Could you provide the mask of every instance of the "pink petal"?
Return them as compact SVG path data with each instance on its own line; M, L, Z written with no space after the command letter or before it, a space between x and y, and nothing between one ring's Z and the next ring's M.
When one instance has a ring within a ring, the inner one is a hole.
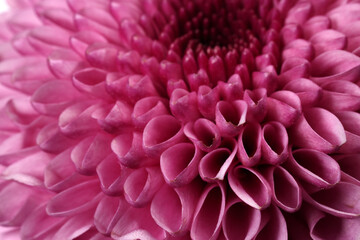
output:
M180 187L190 183L198 174L198 165L200 160L203 155L198 147L190 143L179 143L169 148L162 153L160 159L160 165L162 173L166 182L173 187Z
M284 240L288 239L287 223L286 222L283 215L279 209L276 206L272 205L270 207L263 211L262 212L261 221L261 225L260 227L261 229L255 238L257 240Z
M254 91L245 90L243 100L247 103L248 107L247 116L246 114L247 119L245 120L250 121L252 121L261 122L264 118L266 114L267 108L267 90L263 88L258 88L260 89L252 90Z
M238 142L238 151L237 155L239 160L243 165L248 166L252 166L256 165L260 161L261 153L261 126L257 123L247 123L241 130L239 135Z
M221 82L217 85L220 87L221 95L224 95L222 96L226 101L230 102L241 99L243 96L243 84L239 74L233 74L228 80L226 83Z
M135 103L134 109L132 115L132 119L135 126L140 129L143 129L148 122L153 118L162 115L166 115L169 113L167 107L168 105L167 100L159 97L154 96L152 97L148 97L141 99Z
M129 204L135 207L143 207L151 201L154 195L160 188L163 184L163 179L161 175L159 167L153 167L151 168L144 168L138 169L132 172L127 178L124 184L124 192L125 198Z
M197 99L198 97L198 108L202 115L207 118L212 120L215 119L215 111L216 105L218 102L220 98L219 96L219 92L218 88L211 89L211 88L205 85L203 85L199 87L198 94Z
M201 183L196 181L185 186L180 188L172 188L166 185L164 185L161 189L155 196L151 204L151 214L153 218L159 226L174 236L181 236L191 229L190 228L192 222L193 216L195 209L201 190Z
M118 159L115 155L111 154L106 158L102 161L100 163L97 167L96 170L98 177L100 181L100 185L103 192L109 195L118 195L122 194L123 190L123 186L126 179L130 173L131 171L128 169L123 167L118 163Z
M317 84L310 80L305 78L299 78L301 79L294 80L290 82L284 86L284 90L288 90L294 92L299 98L300 99L302 108L312 107L312 106L316 105L319 100L321 97L322 91L320 87Z
M142 146L143 136L138 132L134 132L132 133L124 133L117 136L111 143L111 147L113 151L117 156L121 164L127 167L134 168L153 165L158 163L158 161L155 157L154 159L146 157Z
M302 202L302 194L301 189L297 182L294 178L290 173L280 166L275 167L271 167L267 168L262 172L264 176L267 180L269 184L272 191L272 196L273 200L277 206L284 210L288 212L293 212L297 211L300 207Z
M285 127L281 123L277 122L268 122L263 126L262 130L261 145L261 149L262 161L275 165L280 163L287 159L288 153L288 136Z
M291 138L294 139L294 145L300 147L313 149L328 153L333 152L346 142L346 138L345 131L341 123L337 117L330 112L324 109L320 108L310 108L305 110L303 114L296 123L292 126L291 131Z
M305 23L303 27L304 35L308 38L320 32L328 29L329 27L330 29L330 19L326 16L320 15L318 15L311 18Z
M91 31L80 31L71 36L69 40L70 42L70 47L77 53L81 56L85 57L85 55L87 56L91 56L91 54L87 55L87 50L91 50L87 48L93 43L105 43L106 39L101 35L95 32Z
M213 239L217 239L221 229L221 224L225 211L225 191L224 186L220 183L216 184L208 185L202 193L199 200L195 211L193 220L191 228L191 238L194 239L204 240Z
M91 42L82 43L86 40L81 36L78 37L82 39L75 39L73 40L74 48L79 48L79 50L85 48L85 56L90 65L94 67L103 68L109 71L115 71L117 68L116 64L116 60L118 55L119 49L115 46L105 42L96 40L95 42ZM90 36L89 37L97 38L97 36ZM86 33L88 32L84 32L84 34Z
M281 68L281 74L279 77L280 85L282 86L294 80L296 80L300 78L307 78L310 74L310 64L308 60L301 58L293 57L285 60L284 61Z
M206 152L210 152L215 149L220 145L221 141L221 137L220 132L216 125L211 121L202 117L194 122L191 122L187 123L184 129L184 134L201 150Z
M309 61L313 59L315 52L313 47L311 43L305 40L301 39L297 39L286 45L286 46L282 53L282 56L284 60L291 58L303 58Z
M171 111L176 118L184 122L192 121L200 117L200 112L198 111L197 102L197 97L195 92L190 93L183 89L175 89L172 93L170 99L170 107Z
M334 187L327 189L321 190L313 194L309 195L304 191L304 199L315 207L323 211L331 214L338 217L343 218L356 217L360 216L360 203L358 200L360 196L360 186L345 182L338 182Z
M247 110L248 106L245 101L241 100L237 100L232 102L220 101L217 103L215 113L215 120L216 124L222 135L227 136L234 136L238 134L240 130L241 125L245 123L246 119Z
M92 175L95 171L97 165L105 158L111 153L110 146L110 142L112 138L105 134L97 134L97 135L86 138L79 143L74 148L71 153L71 158L75 165L77 171L84 175Z
M315 55L319 55L324 52L334 50L341 50L345 48L347 44L347 39L345 35L344 34L334 30L328 29L330 30L325 30L317 33L310 38L310 42L311 42L315 50Z
M247 204L252 207L258 209L262 209L266 208L270 205L271 201L271 190L267 182L263 176L255 170L250 168L244 167L240 165L233 168L230 172L228 176L229 183L231 188L238 197Z
M360 155L358 154L350 154L348 155L341 155L337 157L336 158L340 166L340 168L342 172L342 178L343 180L360 186L360 173L359 169L360 163Z
M337 162L332 158L326 154L315 150L307 149L299 149L292 152L287 162L289 170L296 176L309 183L319 188L328 188L332 186L340 181L340 168Z
M227 203L225 211L224 220L223 218L222 226L226 239L230 240L243 239L249 240L254 238L260 226L261 218L261 214L259 210L251 207L243 203L239 200L235 200Z
M205 85L209 85L209 78L205 70L201 69L198 72L187 75L189 86L190 84L190 89L193 91L198 91L199 87ZM185 58L184 59L185 61ZM185 69L184 70L185 72Z
M199 174L203 180L211 182L219 180L223 180L226 174L234 159L237 152L237 145L235 140L231 138L224 138L220 147L215 150L208 153L200 160L199 169Z
M332 81L322 85L323 92L322 93L322 97L318 105L329 110L333 112L338 111L356 111L360 109L360 87L354 83L346 81Z
M101 191L100 189L98 180L94 180L92 181L88 181L79 184L67 189L53 197L47 204L47 213L51 216L67 216L81 213L82 212L87 211L95 207L99 199Z
M169 115L163 115L152 119L145 127L143 134L143 146L145 153L151 156L156 157L160 156L163 151L177 143L181 142L186 138L183 134L183 129L179 121L175 118Z
M70 187L89 179L89 177L83 176L76 172L74 163L70 159L71 149L69 149L59 154L54 158L50 162L47 166L44 172L44 183L46 187L50 190L55 192L59 192L64 190Z
M283 91L278 91L272 94L267 100L268 104L267 105L267 119L279 122L283 124L287 128L294 124L300 116L301 112L301 102L299 98L295 93L289 91L281 90Z

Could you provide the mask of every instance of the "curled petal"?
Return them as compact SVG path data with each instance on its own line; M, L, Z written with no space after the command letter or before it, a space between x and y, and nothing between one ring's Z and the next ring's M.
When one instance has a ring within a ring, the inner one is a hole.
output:
M262 161L275 165L280 163L287 159L288 153L288 136L287 132L285 128L281 123L275 122L269 122L264 125L262 129L261 142L261 149Z
M333 112L340 111L358 111L360 108L360 87L354 83L346 81L332 81L322 85L323 92L322 93L322 97L318 105L329 110Z
M190 183L198 174L198 164L202 156L203 155L198 147L190 143L179 143L169 148L161 154L160 161L161 170L166 182L173 187L180 187Z
M266 240L270 239L283 240L289 239L288 238L287 224L284 217L282 213L276 206L272 205L270 207L265 210L262 211L261 220L260 230L254 239L259 240Z
M303 29L304 35L308 38L315 35L317 33L321 32L330 28L330 23L331 25L330 19L326 16L322 15L318 15L311 18L304 24Z
M73 88L71 82L66 81L53 80L55 81L50 81L42 85L32 96L31 102L36 111L42 114L53 116L58 116L64 109L72 104L77 98L78 94Z
M229 183L231 188L238 197L247 204L252 207L258 209L262 209L266 208L270 205L271 201L271 190L266 180L260 173L253 169L244 167L240 165L241 166L234 167L229 173L228 177Z
M310 64L308 60L301 58L292 57L285 60L282 65L281 70L281 74L279 77L279 85L283 86L285 84L297 79L302 78L307 78L310 74Z
M150 156L159 157L163 151L177 143L181 142L186 139L183 133L183 129L179 121L173 117L169 115L163 115L152 119L149 123L145 126L143 134L143 146L145 153Z
M301 79L294 80L288 83L284 86L284 90L287 90L295 93L299 98L300 99L302 108L305 108L315 106L319 101L321 97L322 91L321 86L320 88L317 84L310 80L305 78L299 78Z
M297 211L300 207L302 202L302 194L301 189L297 182L294 178L290 173L280 166L275 167L271 167L267 168L262 172L264 176L267 180L270 186L272 192L272 196L273 200L277 206L284 210L288 212L293 212Z
M238 200L228 202L226 206L224 218L222 224L223 231L226 239L230 240L243 239L249 240L254 238L259 229L261 220L261 212L257 209L251 207L247 205L239 200Z
M64 190L70 187L78 184L90 178L79 174L76 171L74 163L71 160L71 149L68 149L58 155L50 161L46 168L44 172L44 183L46 187L50 190L55 192L59 192Z
M86 51L89 46L93 43L105 43L107 40L101 35L93 31L79 31L70 37L69 42L72 49L81 56L85 57ZM104 65L105 69L109 70L111 69L107 69Z
M237 155L239 160L243 165L248 166L253 166L257 164L260 160L261 154L261 126L257 123L247 123L241 130L239 135L238 142L238 150Z
M141 129L144 128L147 123L153 118L162 115L166 115L169 113L167 107L168 105L167 100L164 99L159 97L154 96L152 97L148 97L141 99L135 103L134 109L132 115L132 119L135 126L136 127Z
M199 168L199 173L202 179L210 182L218 180L223 180L226 174L234 159L237 152L237 144L235 140L231 138L225 138L219 148L206 154L200 161Z
M220 99L219 92L218 88L211 89L211 88L205 85L203 85L199 87L197 99L198 101L198 108L202 115L207 118L212 120L215 119L215 111L216 105Z
M59 125L61 132L68 136L74 136L85 135L92 131L98 130L98 122L90 115L96 110L96 105L91 105L91 102L80 102L69 107L62 112L59 117Z
M194 120L200 117L200 114L198 110L196 93L194 92L188 93L186 90L182 89L176 89L172 92L170 100L170 107L171 111L176 118L181 120L182 121L186 122Z
M110 147L110 143L111 139L108 135L102 134L97 134L97 135L86 138L79 143L74 148L71 153L71 158L75 165L78 172L85 175L90 175L94 173L97 165L105 158L111 153Z
M94 67L103 68L109 71L114 71L117 69L116 64L116 60L118 55L119 49L116 47L108 43L106 43L102 41L95 41L94 43L92 42L87 44L91 44L86 48L85 53L86 60L90 63L90 65ZM81 47L83 44L85 43L81 43ZM86 40L81 39L81 40L86 41ZM81 48L85 48L85 45L84 47Z
M145 155L142 145L143 136L138 132L134 132L132 133L123 133L114 138L111 144L111 148L118 158L121 164L127 167L132 168L138 168L142 166L151 165L157 162L155 160L147 158Z
M346 36L342 33L334 30L328 29L330 30L325 30L317 33L310 38L310 42L311 42L315 50L315 55L319 55L324 52L334 50L341 50L345 48L347 44L347 40Z
M53 197L47 204L47 213L51 216L67 216L81 213L82 212L87 211L95 207L99 199L101 191L99 187L99 183L98 180L93 180L91 181L87 181L67 189Z
M96 169L97 174L100 181L100 185L103 192L108 195L119 195L124 192L123 191L123 186L125 181L127 177L130 173L131 171L128 169L121 166L118 162L117 158L114 154L110 154L107 158L100 162Z
M337 118L338 117L345 129L346 137L347 141L340 147L339 152L342 153L359 153L360 151L360 131L358 125L359 127L360 121L360 114L355 112L347 111L342 111L344 112L340 112L336 113Z
M303 58L309 61L313 59L314 55L314 49L311 43L305 40L301 39L297 39L288 44L283 51L282 54L283 59L295 58Z
M215 118L216 124L222 134L223 135L234 136L238 134L240 130L241 125L245 123L248 106L245 101L241 100L237 100L230 103L225 101L221 101L217 103L215 113Z
M324 109L320 108L310 108L305 110L303 114L295 124L291 128L291 137L294 141L294 145L299 147L306 148L314 149L320 151L328 153L332 152L336 150L342 145L346 142L346 138L345 131L341 123L337 117L330 112Z
M106 99L110 99L107 93L105 88L106 72L99 69L93 68L87 68L82 70L75 73L74 74L72 78L73 83L76 88L83 92L87 93L92 96L101 98Z
M239 74L233 74L226 83L222 82L220 82L218 86L220 86L221 94L222 94L224 99L229 102L237 100L242 98L243 96L243 84Z
M198 91L199 87L203 85L209 85L209 79L207 74L205 70L201 69L196 73L193 73L189 75L187 75L189 86L190 84L190 89L193 91ZM184 70L185 72L185 69Z
M323 211L335 216L342 218L356 217L360 216L360 203L358 200L360 196L360 186L351 183L345 182L340 182L331 188L322 190L321 190L312 194L309 194L303 191L304 200L308 202L315 207Z
M267 90L263 88L258 88L260 89L252 90L254 91L245 90L244 96L244 100L247 104L248 105L248 109L246 117L246 120L249 121L261 122L264 118L266 114L267 110Z
M326 154L322 152L314 150L308 149L299 149L292 152L287 162L288 167L293 174L305 181L319 188L327 188L332 186L340 181L340 168L338 163L332 158Z
M209 185L205 188L200 197L195 211L193 220L191 228L191 238L194 239L204 240L213 239L217 239L221 229L221 224L225 211L225 201L226 203L225 195L225 191L224 187L221 183Z
M220 145L221 141L221 137L220 132L218 128L213 122L209 120L204 118L197 119L194 123L192 122L187 123L184 129L184 133L197 147L203 151L208 152L210 152L215 149Z
M272 94L267 100L268 104L267 105L267 119L277 121L283 124L287 128L294 124L300 116L301 112L301 102L299 98L295 93L289 91L281 90L283 91L278 91Z
M340 166L340 168L342 172L342 176L341 176L344 181L350 182L354 184L356 184L360 186L360 170L359 172L360 166L360 155L358 154L351 154L349 155L341 155L337 157L336 158Z
M154 195L160 188L163 184L163 179L160 173L160 169L156 167L150 168L144 168L138 169L132 172L127 178L124 184L124 192L125 198L129 204L135 207L143 207L152 200Z
M200 182L196 181L180 188L172 188L165 184L161 189L155 196L151 204L151 214L153 218L158 225L174 236L183 236L190 228L192 222L193 216L195 209L201 190L201 186Z

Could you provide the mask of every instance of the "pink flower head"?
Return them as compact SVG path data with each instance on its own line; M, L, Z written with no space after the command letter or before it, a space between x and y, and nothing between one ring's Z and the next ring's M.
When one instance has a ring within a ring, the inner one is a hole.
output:
M360 3L356 0L32 0L8 0L11 9L0 18L0 238L29 240L64 239L90 240L117 239L159 240L163 239L226 240L257 239L323 239L356 240L360 235Z

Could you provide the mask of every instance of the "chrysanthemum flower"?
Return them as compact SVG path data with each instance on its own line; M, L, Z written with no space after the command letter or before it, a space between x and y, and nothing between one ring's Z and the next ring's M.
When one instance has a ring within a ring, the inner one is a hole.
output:
M360 234L360 2L355 0L68 0L9 0L12 9L0 18L0 219L2 239L30 239L34 240L57 239L97 240L108 239L193 239L197 240L222 239L339 239L356 240Z

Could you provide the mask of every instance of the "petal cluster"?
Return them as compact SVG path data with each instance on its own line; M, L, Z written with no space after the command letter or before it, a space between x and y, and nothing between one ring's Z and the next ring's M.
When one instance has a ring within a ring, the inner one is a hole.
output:
M12 9L0 17L0 225L0 236L5 239L21 238L26 240L63 239L91 240L110 239L196 239L357 239L360 233L360 2L355 0L198 0L9 0Z

